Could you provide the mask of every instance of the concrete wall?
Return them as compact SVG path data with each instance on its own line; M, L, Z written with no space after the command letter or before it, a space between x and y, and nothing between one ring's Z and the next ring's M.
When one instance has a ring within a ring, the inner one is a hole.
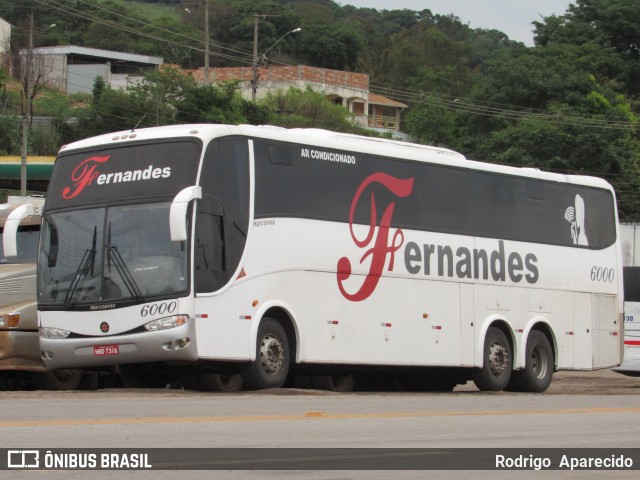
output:
M274 67L257 67L257 87L256 98L264 97L268 91L281 90L285 91L292 87L304 90L309 86L315 91L322 92L326 95L334 95L351 101L360 99L364 105L369 85L368 75L359 73L347 72L300 65L296 66ZM252 91L253 67L223 67L210 69L209 76L211 82L241 81L241 91L244 98L252 99ZM204 81L204 73L201 69L193 73L198 82Z
M299 65L297 66L273 67L257 67L257 73L260 81L283 81L290 82L294 81L311 82L321 84L325 84L360 90L368 90L369 86L369 80L368 75L364 74L334 70ZM216 68L210 69L210 78L212 82L219 82L231 80L251 81L253 76L253 67L226 67L224 68ZM198 77L204 76L200 69ZM201 81L202 77L197 79Z
M102 76L107 84L110 80L109 64L101 63L96 64L82 64L68 65L68 72L66 86L67 93L92 93L94 83L98 76Z

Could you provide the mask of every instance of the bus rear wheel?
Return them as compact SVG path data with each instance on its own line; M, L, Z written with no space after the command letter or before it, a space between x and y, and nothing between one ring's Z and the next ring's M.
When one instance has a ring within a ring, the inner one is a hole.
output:
M265 317L258 328L256 347L256 359L248 364L242 367L241 372L246 387L254 390L281 387L287 379L289 371L291 354L289 342L285 330L277 320Z
M552 348L546 336L541 331L532 331L528 338L526 348L526 360L524 369L519 371L514 371L512 380L515 386L518 391L542 393L547 390L552 380L554 365L554 360Z
M511 346L505 334L498 328L494 327L490 327L487 331L484 344L483 357L484 355L482 368L474 370L473 376L473 380L478 389L485 391L497 391L504 390L509 383L512 371L512 351Z

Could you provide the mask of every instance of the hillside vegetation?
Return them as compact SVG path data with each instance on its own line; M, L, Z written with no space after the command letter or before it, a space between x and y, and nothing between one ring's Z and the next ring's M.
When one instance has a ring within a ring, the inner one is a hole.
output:
M255 17L259 20L258 52L268 52L264 62L271 65L301 64L370 74L372 91L408 104L403 117L403 128L415 141L450 147L478 160L563 172L599 175L613 183L618 193L621 220L640 221L639 173L640 151L637 127L640 84L640 3L636 0L576 0L563 15L531 20L535 33L533 48L511 40L501 31L469 28L468 19L432 14L431 10L378 10L343 6L330 0L209 0L210 66L251 66ZM168 63L194 69L203 66L204 36L204 2L193 0L153 1L91 0L0 0L0 17L14 25L12 51L27 45L28 14L34 14L35 45L76 45L160 56ZM232 86L197 86L169 69L151 78L147 84L121 93L96 84L92 96L70 97L43 91L36 100L34 113L56 117L55 129L49 138L30 138L33 150L51 154L59 144L106 129L135 124L144 116L143 125L190 121L274 123L290 125L310 119L291 111L285 120L273 98L259 104L241 101ZM4 116L0 121L0 152L13 153L18 145L15 124L6 115L21 115L20 89L13 88L6 72L0 76L0 107ZM314 125L353 131L345 112L328 108ZM308 95L310 101L322 101L309 92L291 92L290 105L300 105L300 96ZM301 26L300 34L281 36Z

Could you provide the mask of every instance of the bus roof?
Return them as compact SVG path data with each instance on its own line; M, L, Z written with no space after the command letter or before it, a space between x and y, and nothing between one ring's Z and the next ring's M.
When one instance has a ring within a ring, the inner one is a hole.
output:
M466 159L464 155L449 149L380 138L341 133L320 129L286 128L267 125L257 126L247 125L197 124L187 124L136 129L111 133L85 139L63 146L59 153L63 154L72 150L134 142L165 138L194 137L207 141L216 137L235 135L244 135L256 138L262 138L342 150L421 161L472 169L558 182L584 185L613 191L611 185L603 179L597 177L551 173L528 167L514 167Z

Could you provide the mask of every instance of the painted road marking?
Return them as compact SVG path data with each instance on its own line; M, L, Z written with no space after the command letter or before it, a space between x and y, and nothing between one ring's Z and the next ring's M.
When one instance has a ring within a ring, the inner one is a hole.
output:
M615 413L640 413L640 407L632 408L588 408L549 410L495 410L427 412L348 413L332 413L321 411L311 411L300 414L280 415L220 416L190 417L153 417L110 418L35 420L0 421L0 428L13 427L45 427L87 425L123 425L146 424L211 423L257 422L278 421L324 421L329 420L388 419L421 418L438 417L503 416L510 415L521 416L544 415L581 415Z

